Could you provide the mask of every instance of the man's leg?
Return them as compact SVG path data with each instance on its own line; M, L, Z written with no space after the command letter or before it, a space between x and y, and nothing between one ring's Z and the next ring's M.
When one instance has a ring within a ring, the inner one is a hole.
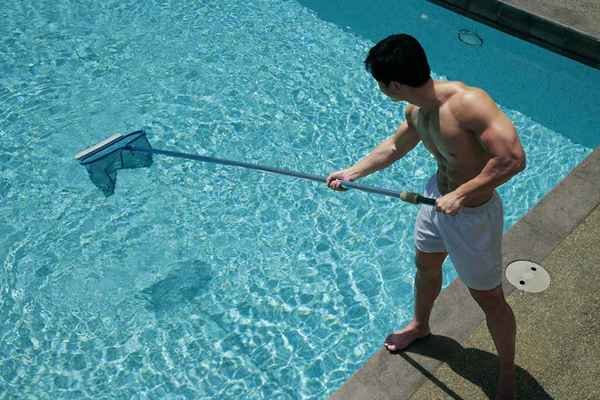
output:
M500 373L497 390L496 399L514 399L515 395L515 366L514 362L515 354L515 348L516 326L515 318L511 308L506 301L504 295L502 288L500 287L487 291L480 291L469 289L471 294L485 313L487 325L498 353L500 365Z
M423 253L417 249L416 254L415 298L415 307L413 320L403 329L388 336L385 341L384 344L389 351L397 351L402 350L415 340L430 334L429 319L434 302L440 293L442 282L442 265L448 253Z

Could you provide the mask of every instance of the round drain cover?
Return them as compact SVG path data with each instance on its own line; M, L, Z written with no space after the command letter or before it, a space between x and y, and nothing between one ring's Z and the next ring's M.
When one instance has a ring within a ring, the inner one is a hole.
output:
M540 266L540 265L530 261L520 260L509 264L506 270L506 278L510 283L519 289L528 292L537 293L545 290L549 287L551 279L547 271Z
M461 42L470 46L477 47L481 47L483 43L483 40L478 34L467 29L461 29L458 33L458 37Z

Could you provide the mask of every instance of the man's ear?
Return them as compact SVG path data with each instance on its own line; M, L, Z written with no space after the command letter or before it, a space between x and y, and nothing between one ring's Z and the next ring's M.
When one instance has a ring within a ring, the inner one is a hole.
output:
M388 86L389 89L397 90L401 90L402 86L402 84L396 81L390 81L390 82Z

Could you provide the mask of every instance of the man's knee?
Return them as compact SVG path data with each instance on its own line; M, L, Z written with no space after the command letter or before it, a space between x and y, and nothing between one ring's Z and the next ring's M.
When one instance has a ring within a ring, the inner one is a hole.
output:
M415 263L417 270L417 272L429 276L431 275L436 276L441 274L442 265L448 253L425 253L417 250L415 258Z
M479 290L469 289L472 296L486 314L491 313L495 313L502 312L506 310L508 306L505 299L502 287L500 286L490 290Z

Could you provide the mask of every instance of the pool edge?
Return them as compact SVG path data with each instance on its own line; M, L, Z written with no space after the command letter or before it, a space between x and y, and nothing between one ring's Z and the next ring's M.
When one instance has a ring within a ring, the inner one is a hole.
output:
M568 25L554 18L527 11L515 4L510 4L506 1L492 0L486 2L466 0L428 0L428 1L456 12L510 34L585 64L596 69L600 69L600 39L583 31L580 27L576 28Z
M520 259L527 259L543 264L544 259L600 204L600 186L594 184L600 177L600 147L598 147L507 232L503 238L503 262L505 266L512 261ZM436 380L435 371L443 362L416 353L391 355L382 347L335 393L331 396L331 400L380 400L407 399L418 390L420 386L428 380ZM431 325L434 335L450 337L460 343L467 339L484 320L484 316L463 285L457 278L441 293L432 312ZM444 351L443 342L430 341L429 346L429 353L436 353L436 345L440 345L437 351ZM503 288L508 297L515 289L503 279Z

